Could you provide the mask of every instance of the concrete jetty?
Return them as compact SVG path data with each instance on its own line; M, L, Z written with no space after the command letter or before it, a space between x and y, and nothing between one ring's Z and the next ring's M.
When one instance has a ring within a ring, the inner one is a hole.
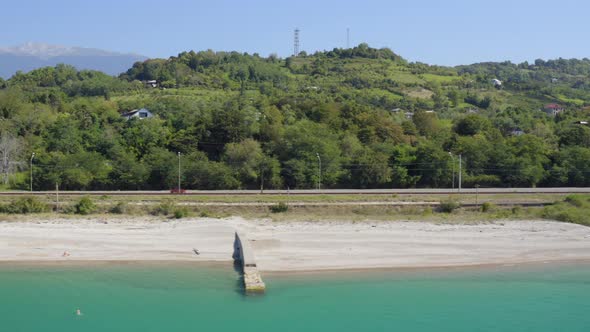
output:
M246 293L257 293L264 292L266 288L265 284L263 281L257 268L256 262L253 250L246 237L245 237L237 232L235 233L234 248L234 252L233 256L234 260L240 261L243 274L244 285Z

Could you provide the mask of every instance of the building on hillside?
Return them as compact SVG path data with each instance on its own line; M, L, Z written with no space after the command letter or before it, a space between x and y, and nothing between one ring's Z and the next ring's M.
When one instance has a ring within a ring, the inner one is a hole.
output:
M158 87L158 83L157 80L145 80L147 81L143 81L143 82L146 87L156 88Z
M399 113L404 111L400 108L394 108L390 110L392 111L390 112L395 113Z
M550 116L555 116L565 111L565 109L564 107L560 105L555 103L553 103L545 105L543 109L546 114Z
M141 119L150 118L154 116L150 111L144 108L133 110L132 111L121 114L121 116L125 118L126 120L130 120L132 118L137 118Z
M494 87L499 88L503 87L502 86L502 81L501 81L497 79L493 79L492 81L492 85L493 83Z
M414 115L414 113L412 112L405 112L404 114L406 119L412 119Z
M583 125L589 125L589 122L587 121L577 121L575 122L574 123L574 124Z
M522 130L518 128L516 129L515 129L510 132L511 136L520 136L526 133Z

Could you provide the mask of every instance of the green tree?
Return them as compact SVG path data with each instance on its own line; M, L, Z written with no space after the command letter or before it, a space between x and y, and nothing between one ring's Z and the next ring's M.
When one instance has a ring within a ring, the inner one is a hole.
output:
M587 126L579 125L572 125L563 130L559 134L559 141L561 145L570 145L570 146L574 145L586 147L590 147L590 130Z
M454 130L457 134L466 136L467 135L475 135L484 132L490 128L490 124L489 120L479 115L475 114L470 114L462 118L457 121L454 127Z
M409 167L411 174L415 176L419 176L418 184L425 186L438 188L439 187L446 187L450 186L452 177L452 159L448 152L445 151L439 146L433 142L427 141L423 141L417 146L416 153L416 160L415 164Z
M318 155L320 156L321 162L321 181L326 187L337 183L342 171L340 163L341 155L338 142L338 136L324 125L304 120L286 128L284 138L276 152L282 162L283 166L282 174L288 186L292 188L311 188L316 187L320 176Z
M141 119L133 118L127 122L123 134L123 138L126 145L134 154L141 158L147 154L151 149L166 147L170 140L171 134L169 129L164 121L157 118Z
M420 134L428 137L434 135L438 131L439 127L436 113L423 111L419 111L414 114L412 120Z
M227 144L223 159L235 173L238 179L245 188L255 188L259 185L258 181L261 173L262 163L264 156L260 143L252 139L247 139L241 142Z

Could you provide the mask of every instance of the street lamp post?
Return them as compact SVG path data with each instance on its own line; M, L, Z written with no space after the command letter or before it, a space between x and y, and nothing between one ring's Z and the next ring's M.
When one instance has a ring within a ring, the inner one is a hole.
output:
M458 182L458 191L461 192L462 184L462 156L463 155L459 154L459 167Z
M260 168L260 192L262 195L264 188L264 169L265 169L263 165L261 165Z
M321 190L321 159L319 153L316 153L316 154L318 161L318 190Z
M178 154L178 192L180 195L181 191L181 161L180 156L181 158L181 154L180 152L176 153Z
M449 154L452 159L452 189L454 192L455 186L455 158L451 151Z
M35 152L33 152L31 156L30 163L30 192L34 191L33 190L33 160L35 156Z

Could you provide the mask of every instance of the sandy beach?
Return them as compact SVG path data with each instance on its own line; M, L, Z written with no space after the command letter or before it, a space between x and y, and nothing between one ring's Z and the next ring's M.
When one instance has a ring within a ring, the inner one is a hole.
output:
M590 228L572 224L544 221L502 221L469 225L420 222L347 222L274 222L266 220L245 220L237 217L225 219L188 219L168 221L151 217L130 217L111 219L101 218L36 220L30 219L14 222L0 222L0 261L9 262L93 261L207 261L228 262L232 260L234 232L239 229L252 243L260 271L300 271L346 269L434 267L555 261L590 260ZM64 252L70 253L68 257L63 257Z

